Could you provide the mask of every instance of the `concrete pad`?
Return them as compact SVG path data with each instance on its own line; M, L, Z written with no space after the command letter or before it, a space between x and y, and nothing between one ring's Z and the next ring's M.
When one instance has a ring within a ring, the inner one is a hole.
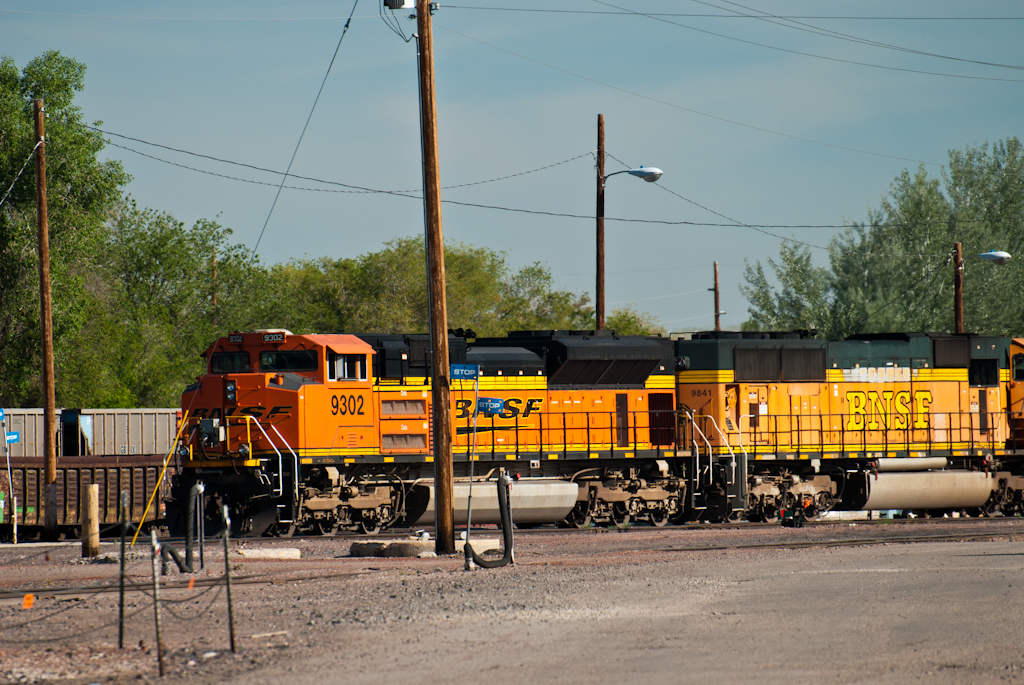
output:
M432 540L406 539L408 540L386 540L352 543L349 555L356 557L428 557L424 553L434 553L436 541ZM480 538L471 540L472 547L478 554L501 548L501 540ZM461 553L464 541L457 539L456 544L457 551Z
M241 548L234 551L244 559L269 559L292 560L301 558L301 551L297 548Z

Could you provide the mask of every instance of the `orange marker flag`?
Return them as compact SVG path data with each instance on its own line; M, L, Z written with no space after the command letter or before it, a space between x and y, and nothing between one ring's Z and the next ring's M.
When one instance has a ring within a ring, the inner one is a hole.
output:
M35 597L33 593L24 595L22 607L24 609L29 609L33 608Z

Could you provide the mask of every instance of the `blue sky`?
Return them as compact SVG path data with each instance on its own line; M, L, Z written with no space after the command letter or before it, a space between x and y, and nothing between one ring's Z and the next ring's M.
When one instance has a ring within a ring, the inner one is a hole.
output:
M666 172L658 186L622 174L608 180L606 212L609 217L675 222L775 225L837 225L864 218L899 172L923 162L937 175L950 149L1021 135L1024 71L966 61L1024 67L1024 11L1019 2L849 1L699 2L691 0L457 0L434 15L442 185L451 187L510 175L577 158L543 171L442 192L446 200L587 216L594 213L596 115L606 115L606 150L628 166L658 166ZM87 119L125 136L274 170L286 169L353 2L151 2L44 0L0 0L0 51L21 66L50 48L87 63L86 89L77 99ZM291 170L297 175L377 189L414 190L421 185L415 51L383 23L374 0L361 0ZM607 221L607 297L609 308L633 303L676 331L712 326L712 262L721 263L723 325L739 325L748 315L739 288L745 262L777 255L779 239L742 226L705 226ZM306 257L350 257L380 249L385 240L422 233L422 204L393 195L284 189L257 250L264 264ZM280 177L114 138L115 142L171 162L271 185L257 185L190 171L113 147L107 149L135 178L128 189L139 204L170 212L184 222L214 217L251 248L263 229ZM443 205L444 237L505 252L513 268L540 261L550 267L559 288L592 293L594 278L594 220ZM771 232L824 247L836 229L775 228ZM292 179L286 185L335 191L339 187ZM901 48L881 48L824 31ZM607 172L626 168L609 158ZM416 22L399 18L407 35Z

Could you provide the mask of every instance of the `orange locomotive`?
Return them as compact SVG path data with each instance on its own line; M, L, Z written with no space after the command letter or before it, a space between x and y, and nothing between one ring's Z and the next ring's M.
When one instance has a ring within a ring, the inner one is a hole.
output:
M183 392L182 407L187 424L179 454L182 464L175 497L179 502L194 482L202 481L208 497L230 505L240 533L352 530L373 532L394 524L432 521L433 444L428 337L413 335L295 335L282 329L228 335L206 350L207 372ZM623 523L639 516L661 525L684 510L686 466L676 448L673 391L674 362L669 340L614 336L608 332L545 332L526 332L499 339L450 338L451 362L480 366L479 392L505 401L501 414L473 416L477 389L473 381L453 381L452 398L457 511L473 454L477 475L505 466L521 477L513 497L513 516L524 525L560 519L582 526L595 519ZM474 497L474 520L486 523L486 512L478 514Z
M797 505L813 516L837 507L845 509L1001 512L1011 514L1020 510L1023 485L1021 458L1024 394L1024 345L1021 341L973 335L899 333L855 336L843 341L816 340L805 333L704 333L674 344L685 368L677 374L678 409L689 419L696 464L715 464L730 502L721 516L743 514L760 521ZM725 474L721 463L738 465Z
M684 340L616 335L607 331L525 331L498 338L449 337L450 363L479 366L479 393L505 401L501 414L474 416L476 385L455 379L452 388L456 520L465 520L471 464L478 480L505 466L520 477L512 496L513 518L520 525L553 522L582 527L594 522L721 520L742 517L763 521L793 507L811 517L836 509L947 511L1016 514L1024 508L1024 341L970 335L902 334L856 336L844 341L820 340L806 333L701 333ZM182 409L187 422L173 501L184 502L192 484L202 481L212 502L229 504L240 532L252 534L357 529L373 532L394 524L432 524L433 460L429 339L423 335L298 335L270 330L223 337L206 351L207 373L184 391ZM475 522L498 520L479 490L473 495Z

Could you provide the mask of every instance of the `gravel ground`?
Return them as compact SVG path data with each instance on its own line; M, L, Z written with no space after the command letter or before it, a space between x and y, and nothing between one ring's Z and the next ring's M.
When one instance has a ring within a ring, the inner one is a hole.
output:
M700 683L720 677L736 682L839 683L961 683L1024 682L1024 611L1017 597L1024 584L1024 519L876 524L829 524L789 530L776 526L564 531L543 528L517 535L515 566L465 573L461 558L396 559L347 557L351 538L241 541L245 547L299 547L301 561L232 560L238 654L230 653L226 601L222 587L176 587L183 577L169 573L162 588L166 683L327 683L597 682ZM158 681L151 598L137 590L128 594L125 650L117 650L117 594L82 590L52 595L53 589L117 584L116 545L103 544L104 559L81 560L79 546L0 545L0 621L0 682L132 683ZM796 549L742 546L908 535L970 535L991 532L992 539ZM139 546L127 556L132 580L144 584L151 569L147 551ZM200 579L222 576L224 558L212 544ZM18 593L35 589L35 607L24 610Z

